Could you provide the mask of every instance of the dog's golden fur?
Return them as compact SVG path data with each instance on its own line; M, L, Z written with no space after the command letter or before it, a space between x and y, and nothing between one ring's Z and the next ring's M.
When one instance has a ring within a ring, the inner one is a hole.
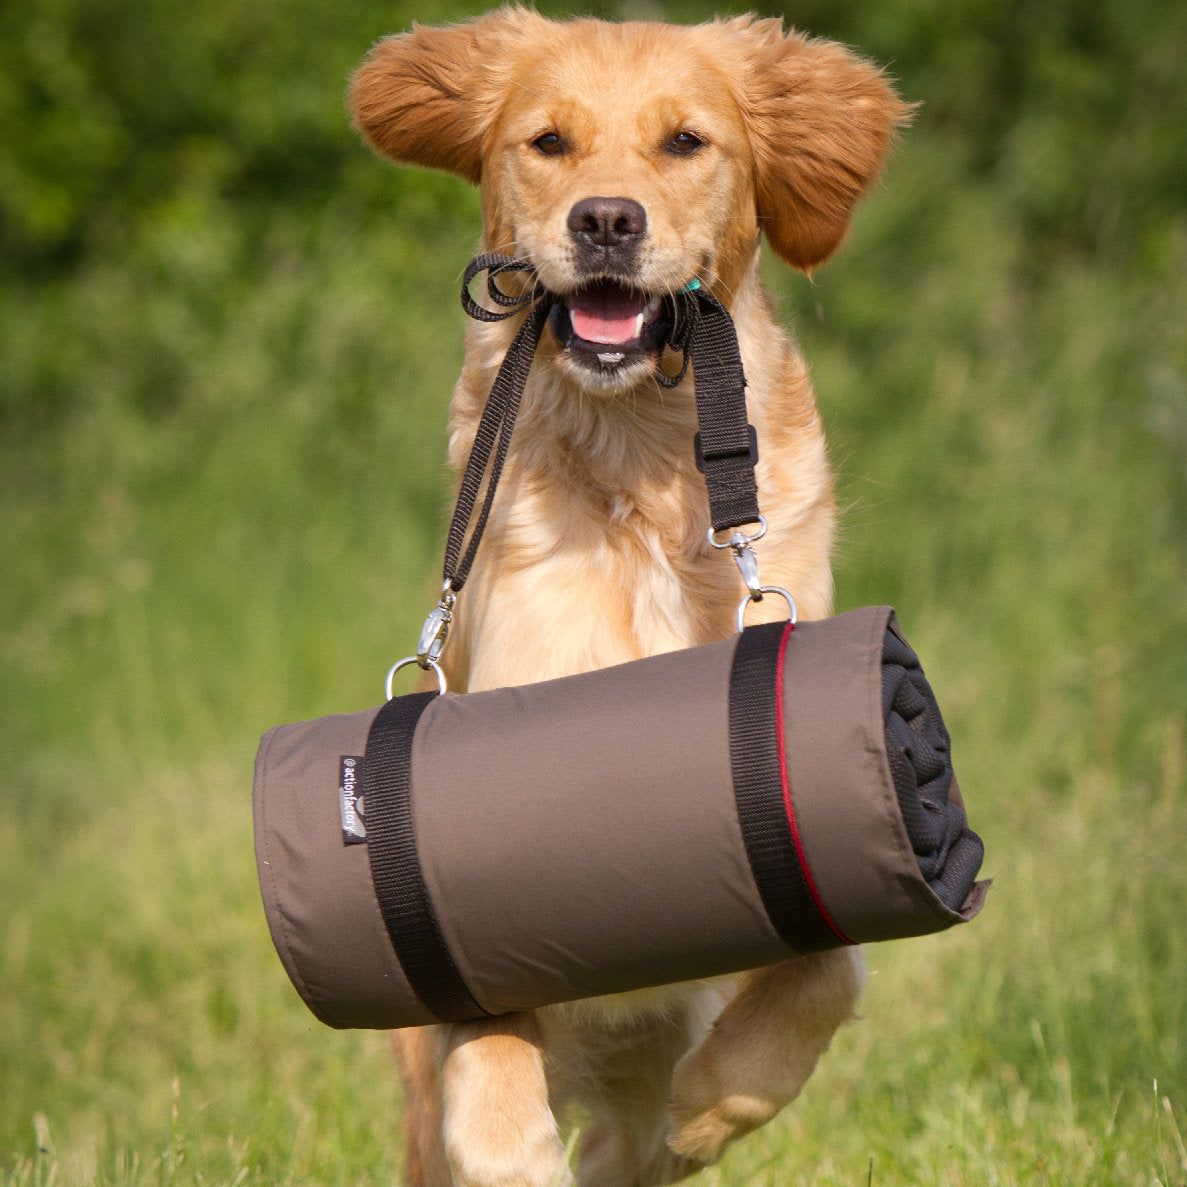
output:
M760 233L780 257L805 271L822 262L843 240L854 203L876 177L903 107L878 70L835 44L784 33L779 21L743 17L689 28L652 23L554 22L514 7L448 29L421 28L380 42L353 79L357 125L379 151L398 161L451 171L482 186L483 249L531 259L544 286L580 305L583 293L624 302L667 294L696 277L732 311L748 381L748 408L760 440L759 495L771 527L758 549L763 581L792 590L806 619L830 613L833 501L822 432L805 364L774 318L758 274ZM617 1187L676 1181L717 1157L727 1143L765 1122L795 1097L836 1030L853 1012L862 976L858 954L845 950L792 961L726 981L686 984L549 1008L493 1021L396 1033L405 1088L409 1182L427 1187L543 1186L567 1180L555 1111L572 1099L588 1110L578 1181ZM666 391L653 378L659 349L640 340L601 349L553 326L544 336L527 386L500 491L444 659L452 688L478 690L570 674L727 636L742 591L734 565L707 545L707 492L691 456L695 417L691 378ZM451 412L450 462L464 464L483 404L516 326L516 321L472 326Z

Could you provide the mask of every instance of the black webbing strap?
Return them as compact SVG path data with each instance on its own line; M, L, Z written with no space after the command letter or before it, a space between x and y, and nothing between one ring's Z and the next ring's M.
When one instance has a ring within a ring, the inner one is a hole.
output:
M729 690L729 726L731 765L737 811L754 880L770 922L783 941L796 953L822 951L848 942L822 913L800 859L785 802L779 748L777 698L780 692L778 673L782 637L789 624L776 622L749 627L739 635L733 659Z
M744 375L735 327L730 316L718 300L702 288L684 296L693 298L698 312L688 347L694 374L699 432L699 457L708 492L711 524L716 532L760 522L755 467L756 457L746 411Z
M380 709L371 726L365 752L362 780L364 794L368 857L378 902L393 948L411 988L426 1007L442 1022L458 1022L491 1016L474 999L454 964L434 914L418 857L409 796L413 736L422 712L437 696L436 692L410 694L392 699Z

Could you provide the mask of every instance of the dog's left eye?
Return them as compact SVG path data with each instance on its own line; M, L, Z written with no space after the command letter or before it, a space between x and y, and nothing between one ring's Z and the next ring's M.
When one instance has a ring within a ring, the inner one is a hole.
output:
M666 151L675 155L687 156L692 154L704 146L704 141L694 133L687 131L681 131L672 136L665 146Z
M566 146L562 138L556 132L548 132L539 136L532 142L532 146L540 153L547 156L558 156L564 153Z

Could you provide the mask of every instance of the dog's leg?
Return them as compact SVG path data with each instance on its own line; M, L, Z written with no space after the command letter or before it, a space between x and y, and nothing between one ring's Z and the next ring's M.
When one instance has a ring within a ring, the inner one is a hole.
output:
M443 1068L444 1134L445 1148L455 1187L566 1187L572 1180L565 1167L564 1150L550 1106L539 1027L533 1013L523 1013L485 1021L453 1025L447 1036Z
M440 1064L443 1036L443 1027L425 1027L392 1032L390 1037L403 1084L403 1126L408 1187L451 1187L452 1179L446 1159L442 1137L443 1123L441 1103Z
M797 1095L839 1027L853 1017L864 974L860 950L848 948L803 957L745 975L737 996L726 1006L703 1043L680 1062L674 1074L670 1110L673 1127L668 1143L675 1153L707 1162L715 1161L726 1144L763 1124Z

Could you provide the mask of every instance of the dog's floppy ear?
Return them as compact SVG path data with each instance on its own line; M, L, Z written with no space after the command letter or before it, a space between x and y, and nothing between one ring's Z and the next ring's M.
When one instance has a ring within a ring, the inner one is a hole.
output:
M761 226L775 252L795 267L807 270L824 261L839 246L846 233L855 203L879 174L895 128L909 121L911 107L900 100L880 70L833 42L805 38L793 31L784 38L779 19L759 21L742 30L755 41L741 98L755 160L758 214Z
M356 125L378 152L399 162L440 169L458 174L475 185L480 179L482 140L494 114L495 102L483 74L483 37L496 18L488 17L471 23L442 28L416 26L408 33L385 38L374 47L353 76L350 94Z

